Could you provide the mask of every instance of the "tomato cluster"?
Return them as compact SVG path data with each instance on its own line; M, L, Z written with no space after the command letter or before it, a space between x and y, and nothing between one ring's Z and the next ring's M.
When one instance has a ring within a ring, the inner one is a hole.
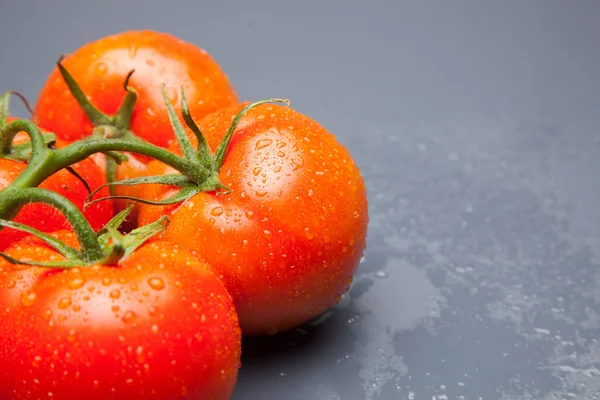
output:
M58 149L84 140L119 117L127 89L136 95L134 108L127 115L126 133L180 157L187 156L172 115L183 116L187 126L180 130L199 155L203 147L221 161L212 164L201 158L198 166L210 165L217 186L196 185L203 188L171 204L157 204L184 190L181 185L147 177L165 177L184 172L162 162L126 149L112 177L108 173L109 156L98 153L50 175L39 186L64 196L81 211L96 232L126 205L124 198L138 199L128 229L147 226L162 217L168 218L168 226L125 257L59 269L41 265L67 257L42 238L6 226L0 232L0 273L0 398L72 398L124 399L135 398L178 398L229 399L236 381L241 357L241 336L273 334L300 325L333 306L350 286L366 244L368 209L363 179L349 152L322 125L283 104L265 103L254 105L240 101L226 74L206 51L170 35L149 31L119 33L85 45L61 60L41 90L32 119L41 130L56 135ZM12 219L47 233L76 249L79 245L64 216L46 204L26 204ZM0 155L0 195L23 171L28 164ZM107 181L148 178L145 184L107 187ZM79 98L60 68L67 70L86 99ZM88 199L108 199L87 204ZM91 113L82 102L96 109Z

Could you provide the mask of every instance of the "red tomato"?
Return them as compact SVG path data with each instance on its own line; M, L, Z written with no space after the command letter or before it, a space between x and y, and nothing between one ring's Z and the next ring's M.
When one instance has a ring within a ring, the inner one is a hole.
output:
M113 216L113 206L111 201L95 203L87 208L82 207L89 193L82 181L68 171L64 169L46 179L39 187L51 190L65 197L75 204L82 212L95 230L102 228ZM43 204L35 203L24 206L13 221L25 224L45 232L51 232L62 229L70 229L70 226L63 215L54 208ZM92 160L85 160L71 166L89 185L93 191L106 182L104 175L98 166ZM26 163L0 158L0 191L9 185L26 167ZM21 238L28 234L8 228L3 228L0 232L0 251L4 249ZM104 187L94 198L102 197L110 195L108 189ZM14 143L19 143L28 138L24 133L19 133ZM58 147L62 146L63 142L57 142Z
M316 316L335 304L350 285L365 247L368 218L366 192L360 172L346 149L318 123L289 108L273 105L262 105L251 110L241 121L233 137L219 176L221 182L232 190L230 194L200 193L178 207L140 206L140 225L156 220L160 214L169 214L170 223L162 238L197 251L223 278L228 289L233 296L244 335L272 333L294 327ZM214 151L242 105L216 111L198 123ZM173 193L174 188L158 185L144 185L144 198L159 201ZM174 172L159 162L151 162L149 172L153 175ZM177 151L175 144L170 150Z
M231 298L220 281L207 267L190 253L167 242L155 241L140 248L118 265L106 266L100 265L64 270L11 265L0 259L0 366L0 392L9 393L12 399L66 398L109 399L229 399L236 381L240 362L241 346L240 329ZM60 259L59 255L37 239L28 238L5 251L15 258L41 260ZM59 233L63 239L70 234Z
M150 31L130 31L106 37L82 46L63 60L63 64L78 83L91 102L100 110L111 115L116 112L124 97L123 83L126 76L131 70L136 69L129 83L139 94L130 128L138 136L158 146L167 148L174 136L161 90L162 83L176 112L181 115L180 87L184 86L191 114L196 118L200 118L220 108L238 103L237 96L225 73L208 53L194 45L167 34ZM40 126L55 132L59 137L70 142L91 134L93 127L69 91L56 67L42 88L36 107L36 118ZM125 163L117 169L118 178L143 176L149 159L134 156L134 166ZM116 193L122 195L139 196L138 187L121 187L117 188Z

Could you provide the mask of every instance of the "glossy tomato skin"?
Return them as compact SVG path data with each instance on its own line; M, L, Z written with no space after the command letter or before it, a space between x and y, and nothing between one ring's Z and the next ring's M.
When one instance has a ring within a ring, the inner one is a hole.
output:
M83 182L65 169L58 172L46 179L39 187L53 191L67 198L79 208L95 230L100 229L113 217L113 205L111 200L104 202L95 203L86 208L82 205L89 194ZM54 208L43 204L35 203L24 206L19 213L13 220L33 227L45 232L52 232L57 230L71 228L63 215ZM71 166L89 185L93 191L106 182L104 175L98 166L92 160L85 160ZM24 171L27 165L21 162L0 158L0 190L4 189ZM0 232L0 251L28 234L8 228L3 228ZM103 188L94 198L109 196L108 188ZM28 139L24 133L19 133L15 144ZM56 145L61 148L64 144L60 141Z
M241 354L240 330L231 297L217 277L201 262L190 253L169 243L157 241L142 247L117 266L96 266L60 271L33 267L13 266L0 260L0 328L3 334L0 338L0 383L12 399L48 398L127 399L229 399L237 378ZM16 258L47 259L58 254L35 239L12 246L6 251Z
M198 118L223 107L238 103L237 96L226 75L208 53L194 45L167 34L147 31L130 31L108 36L82 46L63 60L63 64L75 79L89 99L99 110L109 114L116 112L124 97L123 82L125 77L131 70L136 69L129 83L139 94L130 129L138 136L158 146L167 147L174 136L168 117L161 89L162 83L176 112L180 116L180 87L184 86L191 114ZM74 141L90 134L93 127L69 91L56 67L42 88L36 107L36 117L41 126L55 132L64 140Z
M229 194L200 193L178 207L160 207L143 205L140 209L140 224L151 222L161 213L169 214L170 223L162 238L194 250L223 276L224 282L234 298L243 333L247 335L274 333L294 327L316 316L336 303L349 286L365 248L368 218L366 191L360 172L346 149L318 123L289 108L275 105L263 105L251 110L241 121L234 135L220 175L221 182L233 191ZM215 150L241 105L213 113L198 123L211 148ZM156 200L165 197L172 188L156 185L149 185L144 188L144 198ZM152 162L148 171L153 174L172 173L170 169L157 162Z
M129 83L139 94L130 128L138 136L158 146L166 148L175 137L166 110L165 102L161 90L162 83L177 115L181 115L180 87L184 87L190 111L194 118L200 118L220 108L238 103L237 95L226 74L208 53L194 45L167 34L147 31L130 31L108 36L82 46L63 60L63 64L75 79L89 99L98 109L111 115L116 112L124 97L123 82L125 77L131 70L136 69ZM57 68L54 68L42 89L35 109L37 122L43 127L56 133L62 140L74 141L90 134L93 127L69 91ZM144 175L149 158L134 156L135 160L124 163L116 169L118 177L136 177ZM118 186L115 194L139 197L139 187ZM119 199L117 205L119 210L125 206Z

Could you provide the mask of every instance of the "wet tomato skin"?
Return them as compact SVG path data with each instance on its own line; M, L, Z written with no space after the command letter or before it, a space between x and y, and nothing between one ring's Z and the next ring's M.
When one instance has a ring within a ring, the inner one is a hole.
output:
M154 31L144 30L124 32L108 36L86 44L64 58L62 64L69 71L93 105L103 112L112 115L117 111L125 96L123 85L124 79L131 70L135 71L128 84L137 91L138 97L129 129L137 136L157 146L167 148L175 136L169 120L161 86L165 84L165 91L177 115L181 115L181 86L185 89L188 106L194 118L200 118L218 109L238 103L238 97L228 77L211 55L195 45L168 34ZM39 125L56 133L60 139L71 142L82 138L92 133L93 126L68 89L58 69L54 68L41 90L35 109L36 121ZM117 167L117 180L145 176L149 158L139 155L128 155L131 159ZM139 186L117 186L115 190L116 195L139 197ZM125 201L116 200L117 212L125 207ZM138 212L135 208L132 217ZM103 161L98 164L103 168Z
M144 30L140 31L129 31L105 37L86 44L64 58L62 62L94 105L101 111L111 115L116 112L126 94L123 88L124 77L132 70L136 70L128 84L137 91L138 97L130 128L136 135L158 146L167 147L174 136L166 111L165 102L160 88L163 84L176 113L181 115L180 88L184 86L191 114L199 118L222 107L238 103L237 96L226 74L207 52L192 44L165 33ZM62 139L69 141L77 140L90 134L93 127L69 91L57 68L54 68L42 89L35 109L37 121L41 126L55 132Z
M11 399L48 398L130 399L135 398L162 399L229 399L237 378L241 350L239 326L231 298L220 281L207 266L189 252L167 242L156 241L140 248L118 266L95 266L62 271L12 265L0 260L0 365L0 393L10 393ZM58 254L32 237L10 247L6 252L17 258L44 259L59 258ZM61 232L61 238L73 241L73 234Z
M202 193L177 206L165 207L141 205L139 218L141 224L146 224L166 213L171 223L162 238L198 252L221 275L235 302L244 335L269 334L292 328L318 315L336 303L349 286L365 247L368 218L366 192L360 172L346 149L318 123L290 108L276 105L262 105L251 110L240 122L233 137L219 176L223 184L232 190L229 194ZM214 112L198 123L213 151L221 141L233 118L242 106L236 106ZM159 200L172 194L174 189L163 185L144 185L143 196L151 200ZM173 169L152 161L148 171L153 175L173 173ZM178 152L173 145L171 151Z

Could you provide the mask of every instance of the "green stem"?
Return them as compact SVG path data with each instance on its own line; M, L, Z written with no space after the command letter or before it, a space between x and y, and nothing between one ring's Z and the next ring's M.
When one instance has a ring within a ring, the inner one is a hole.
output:
M32 160L37 156L41 158L38 154L43 153L48 150L43 135L36 125L32 121L21 119L12 122L4 127L0 126L0 154L8 154L11 152L12 142L15 136L20 132L25 131L29 136L31 141L32 151Z
M191 160L187 160L172 153L166 150L143 141L124 138L104 139L93 138L73 143L73 144L55 151L55 159L52 173L67 166L83 160L95 153L102 153L112 151L122 151L139 154L152 158L172 167L180 172L194 182L203 182L206 178L209 172L199 166Z
M0 192L0 218L5 219L12 219L23 205L31 203L42 203L50 205L59 210L66 218L72 227L77 237L81 247L82 258L87 261L101 260L104 255L96 234L82 213L72 202L58 194L49 190L38 188L16 188L11 185Z

